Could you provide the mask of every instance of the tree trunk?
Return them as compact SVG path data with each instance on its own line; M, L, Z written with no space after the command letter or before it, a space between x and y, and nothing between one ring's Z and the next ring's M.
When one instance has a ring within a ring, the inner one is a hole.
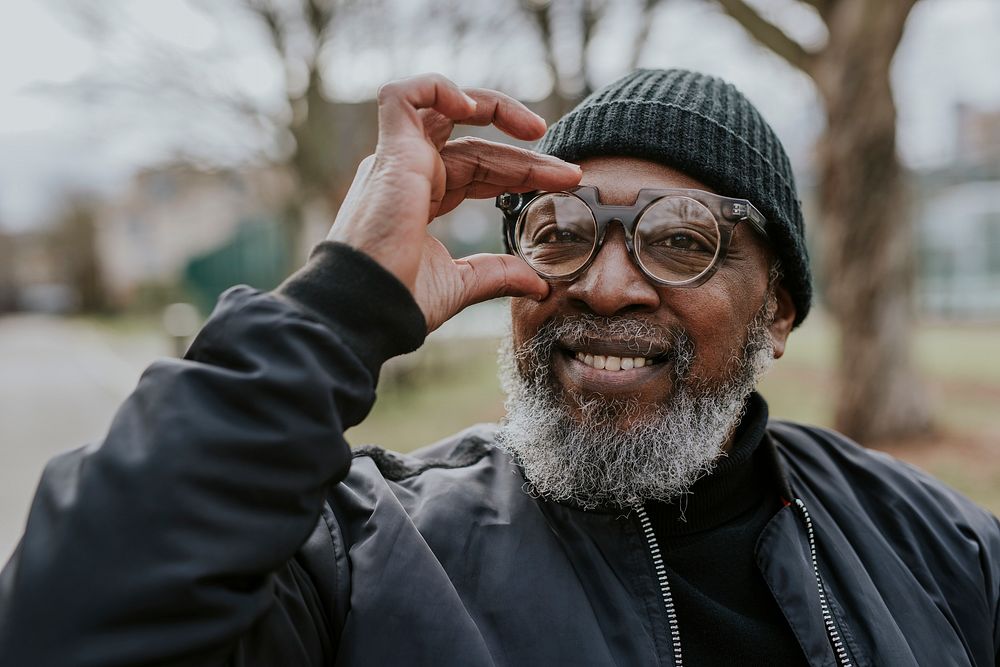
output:
M0 315L14 311L16 306L15 279L13 265L14 259L13 236L9 236L0 229Z
M840 0L828 16L830 43L814 63L813 74L828 111L827 128L819 147L821 227L827 301L839 325L840 336L835 427L863 443L924 433L930 428L928 405L914 370L912 357L914 258L913 233L904 174L896 152L896 110L890 83L890 65L914 0Z

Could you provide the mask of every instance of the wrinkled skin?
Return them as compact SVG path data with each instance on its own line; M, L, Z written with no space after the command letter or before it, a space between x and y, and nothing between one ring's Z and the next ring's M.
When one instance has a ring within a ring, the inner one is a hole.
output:
M699 287L681 288L658 285L649 281L629 257L620 225L613 225L600 252L587 272L570 282L552 284L549 294L540 301L518 298L511 305L514 346L519 347L551 319L579 314L636 318L670 329L682 328L693 343L695 355L690 371L692 380L710 386L722 385L745 341L747 325L763 304L767 293L771 254L766 241L745 224L738 224L726 259L712 278ZM552 370L555 380L571 393L586 395L597 394L611 398L636 398L644 405L660 405L670 400L673 390L669 361L626 373L591 369L560 350L553 353ZM636 158L601 157L584 160L581 184L597 186L604 204L631 205L641 188L692 188L711 191L707 186L669 167ZM775 359L781 356L796 313L788 292L780 285L776 289L777 311L769 327ZM631 353L611 338L587 343L596 352L626 356Z

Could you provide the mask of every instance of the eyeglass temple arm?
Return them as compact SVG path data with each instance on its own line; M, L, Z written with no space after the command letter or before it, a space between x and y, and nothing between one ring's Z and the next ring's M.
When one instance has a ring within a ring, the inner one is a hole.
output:
M730 205L730 214L738 221L746 220L759 233L765 238L769 238L769 234L767 230L768 224L767 220L752 203L746 200L733 200Z

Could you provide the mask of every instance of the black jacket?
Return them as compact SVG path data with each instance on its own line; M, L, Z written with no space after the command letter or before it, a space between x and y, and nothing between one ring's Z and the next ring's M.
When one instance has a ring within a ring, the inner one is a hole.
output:
M491 429L477 427L411 457L364 449L353 460L342 433L365 416L373 401L378 369L385 358L418 347L424 333L422 316L404 288L368 258L342 246L324 243L307 268L270 295L238 287L226 295L184 360L152 364L116 416L104 443L54 458L43 475L21 543L0 576L0 662L4 667L160 665L672 665L671 615L664 601L641 512L589 512L533 499L523 492L520 471L491 442ZM820 429L772 422L765 441L775 475L775 492L787 501L758 538L756 554L761 571L811 665L995 665L1000 645L1000 531L996 518L917 470Z

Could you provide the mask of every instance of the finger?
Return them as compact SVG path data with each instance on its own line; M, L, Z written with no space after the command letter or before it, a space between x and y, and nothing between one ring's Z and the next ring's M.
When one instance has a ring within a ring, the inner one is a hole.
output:
M476 111L470 116L459 121L463 124L484 126L492 124L509 135L519 139L532 140L539 138L544 134L546 127L545 120L517 100L497 91L485 89L464 89L464 92L477 101ZM456 122L432 109L422 109L419 114L424 123L425 131L439 149L449 139Z
M455 122L433 109L421 109L418 114L423 124L426 135L434 145L436 149L440 150L450 138L453 130L455 126Z
M392 136L402 133L410 133L416 129L423 130L420 116L416 112L421 109L433 109L449 119L458 120L468 118L476 111L477 101L463 92L458 86L440 74L427 74L387 83L380 87L377 96L379 115L379 136Z
M546 130L546 124L543 118L533 112L520 102L513 98L497 91L486 89L465 89L465 93L477 101L476 110L468 117L461 120L461 124L474 125L493 125L514 138L531 141L540 138Z
M476 254L456 261L462 278L464 290L462 302L463 307L491 299L505 296L524 297L540 300L549 294L549 285L520 258L512 255Z
M579 166L554 157L521 148L470 137L464 137L447 143L441 151L441 157L446 169L446 190L461 188L476 182L492 185L543 190L557 190L569 188L578 184L583 173Z

